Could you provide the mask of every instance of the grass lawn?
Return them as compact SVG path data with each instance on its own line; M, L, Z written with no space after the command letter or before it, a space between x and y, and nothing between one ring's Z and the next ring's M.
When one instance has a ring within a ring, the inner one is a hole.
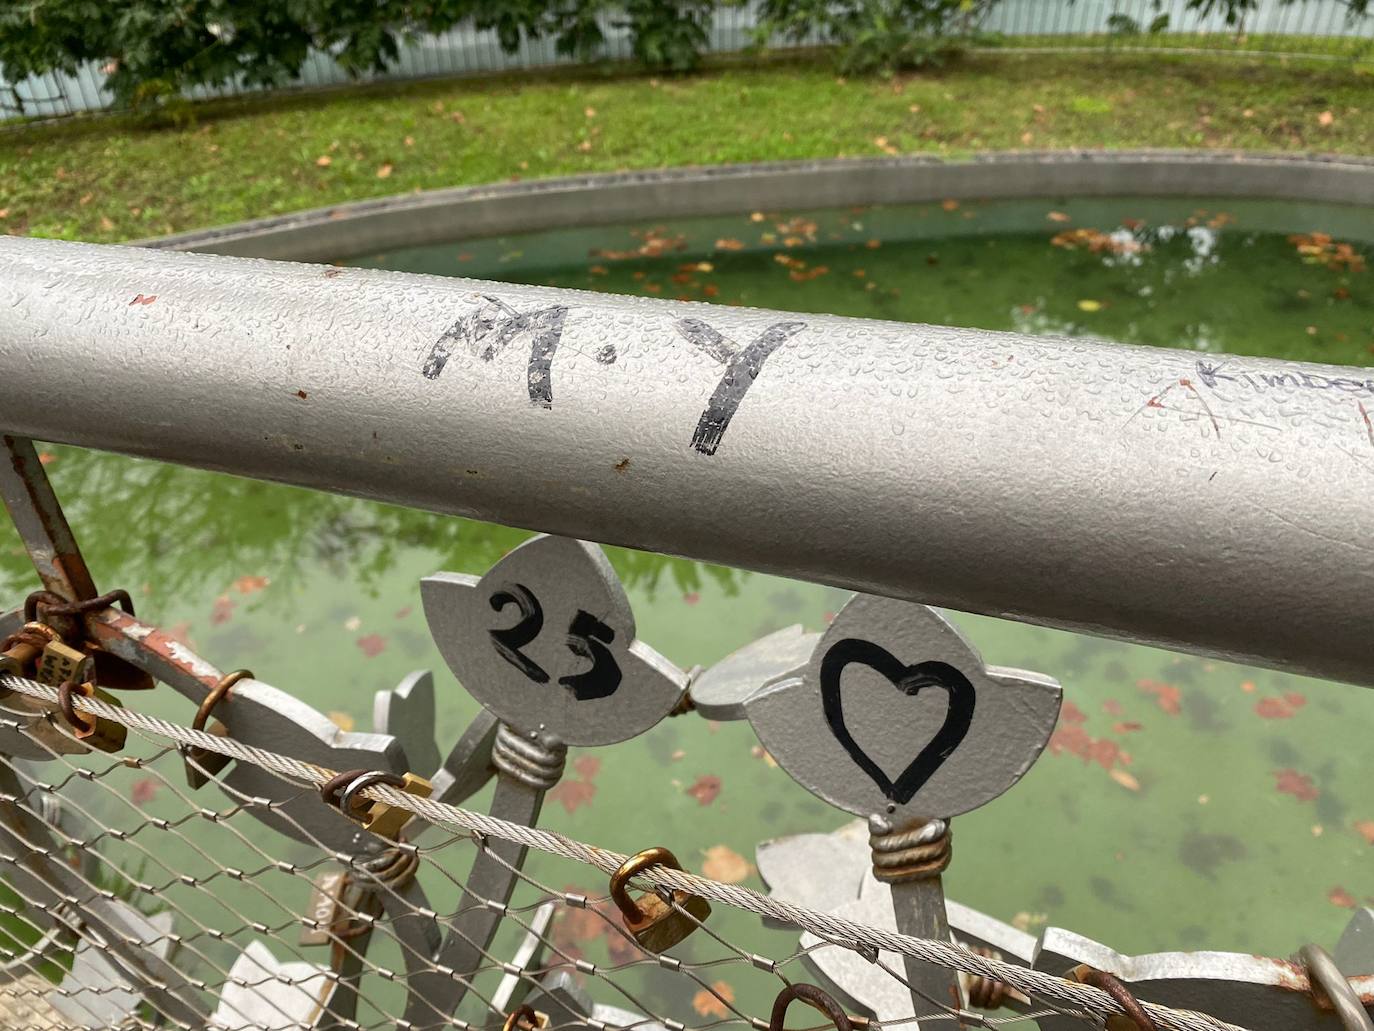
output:
M825 58L727 63L686 78L655 78L585 71L417 83L271 100L223 102L196 108L197 124L175 129L144 129L123 118L94 119L0 133L0 232L115 242L403 191L512 179L685 164L918 153L954 156L986 149L1201 147L1374 154L1374 77L1365 66L1152 55L1049 55L1005 53L973 55L942 69L893 79L838 79Z

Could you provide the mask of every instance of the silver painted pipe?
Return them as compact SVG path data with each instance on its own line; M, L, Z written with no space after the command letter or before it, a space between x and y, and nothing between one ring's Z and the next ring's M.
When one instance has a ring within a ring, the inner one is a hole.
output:
M1374 685L1374 371L998 333L637 299L371 271L9 238L0 239L0 424L6 431L766 571L937 604Z

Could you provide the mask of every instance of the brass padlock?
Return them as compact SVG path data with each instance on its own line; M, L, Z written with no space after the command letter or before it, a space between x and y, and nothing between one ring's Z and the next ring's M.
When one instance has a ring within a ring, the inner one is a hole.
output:
M49 641L38 657L35 680L52 687L58 687L65 682L83 683L88 679L87 674L92 664L90 659L85 653L66 644L59 639Z
M340 792L338 806L344 814L361 822L364 829L381 837L395 840L413 815L408 810L370 799L357 797L366 787L378 784L386 784L419 797L429 798L433 785L427 780L412 773L396 774L380 771L367 771L356 777Z
M46 645L55 642L61 642L60 635L50 627L40 622L29 622L24 625L20 631L8 638L9 645L0 655L0 673L6 673L23 678L31 678L35 673L38 661Z
M192 746L182 749L188 786L195 791L221 772L233 760L229 755ZM232 686L241 680L254 678L251 671L241 669L225 674L203 699L193 719L192 730L207 731L206 725L212 711L227 697ZM207 732L219 737L229 736L227 728L217 721L208 728Z
M74 707L72 695L77 693L113 706L120 704L114 697L98 689L90 681L79 684L67 681L59 689L59 707L73 736L84 745L108 753L119 752L126 744L127 728L122 724L101 716L80 713Z
M634 900L629 896L627 886L630 879L647 868L658 865L678 870L682 869L674 854L666 848L654 847L630 857L613 875L610 884L611 898L621 913L626 929L641 947L652 953L661 953L683 941L710 916L711 909L706 900L679 889L672 892L673 905L654 892L645 893Z

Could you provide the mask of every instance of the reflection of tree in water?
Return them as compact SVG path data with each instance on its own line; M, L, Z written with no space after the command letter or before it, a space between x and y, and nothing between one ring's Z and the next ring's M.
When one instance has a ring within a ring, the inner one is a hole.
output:
M320 567L360 586L374 597L401 560L420 554L432 554L434 568L480 574L529 535L528 531L272 483L75 448L50 446L42 449L53 456L47 469L99 586L127 586L137 597L142 584L153 584L160 598L208 589L221 590L243 574L269 574L277 584L288 585ZM653 593L667 580L681 592L697 590L707 578L734 594L742 574L732 569L621 548L609 548L608 556L625 585ZM35 587L37 580L13 526L5 519L0 526L0 587L11 602ZM285 603L293 592L273 592Z

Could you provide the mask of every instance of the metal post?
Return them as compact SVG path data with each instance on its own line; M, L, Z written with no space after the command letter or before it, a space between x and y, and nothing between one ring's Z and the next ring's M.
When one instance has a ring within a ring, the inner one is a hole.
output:
M8 431L752 568L899 597L1374 685L1368 641L1373 552L1374 371L821 316L782 314L389 273L0 237L0 418Z

